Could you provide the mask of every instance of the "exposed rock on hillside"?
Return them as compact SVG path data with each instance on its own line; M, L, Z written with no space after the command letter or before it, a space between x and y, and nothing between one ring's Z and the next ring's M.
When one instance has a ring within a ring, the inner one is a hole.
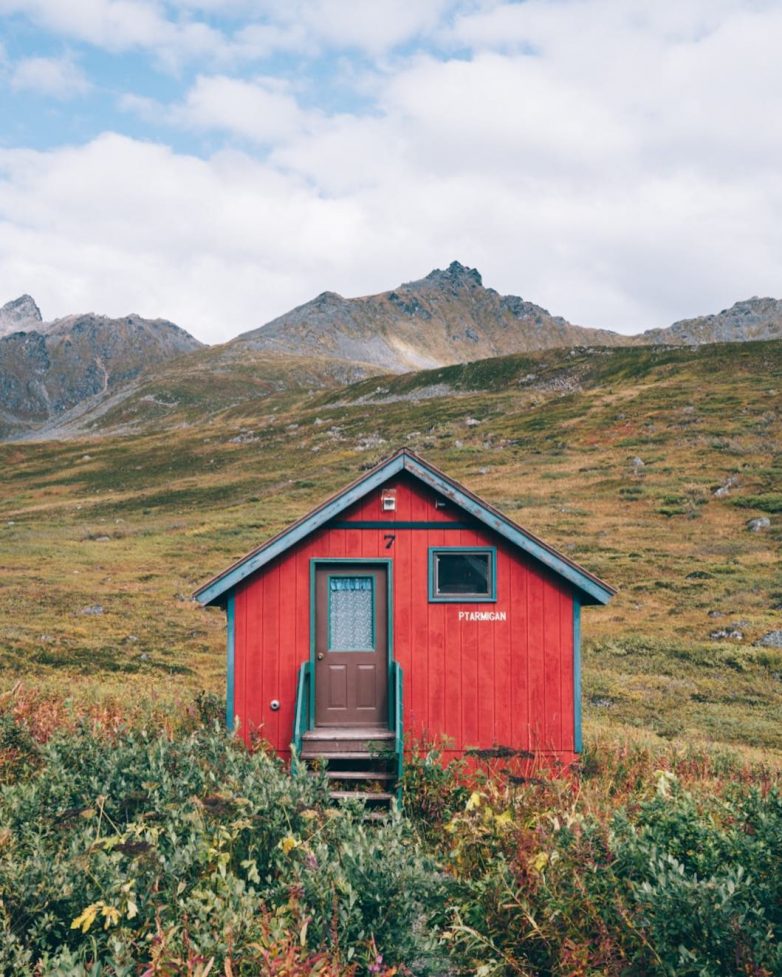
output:
M176 356L199 348L203 345L179 327L165 320L146 320L134 315L116 319L88 314L67 317L29 331L15 331L0 339L0 433L4 428L6 434L36 426L87 399L107 392L147 370Z
M715 314L677 321L667 328L649 330L634 339L639 344L692 345L721 342L735 342L778 339L782 338L782 300L754 297L737 303L727 309Z
M528 352L570 345L625 345L629 339L612 332L579 327L518 296L502 296L493 289L484 287L479 271L453 261L446 270L436 269L423 278L378 295L349 299L328 291L264 326L240 336L230 344L302 355L319 355L374 364L381 369L397 372L440 366L517 352Z
M0 337L19 330L36 328L42 321L41 313L36 303L30 295L24 294L18 298L8 302L0 308Z

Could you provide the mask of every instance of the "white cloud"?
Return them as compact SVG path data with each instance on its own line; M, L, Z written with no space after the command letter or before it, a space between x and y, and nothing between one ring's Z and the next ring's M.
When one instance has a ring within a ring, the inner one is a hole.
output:
M779 134L767 121L782 88L782 63L775 53L775 40L782 30L782 8L771 2L748 3L743 0L691 0L687 3L648 4L643 0L578 2L530 0L522 5L503 4L487 12L461 18L454 27L452 38L486 52L502 51L515 65L524 64L538 82L529 92L544 112L550 110L548 129L562 130L571 115L580 113L587 104L592 115L598 110L625 134L640 155L652 154L653 165L672 163L685 154L699 166L716 148L727 166L739 154L758 161L758 149ZM594 139L602 139L606 128L589 120ZM558 90L571 104L551 104Z
M0 14L22 13L37 25L64 36L112 51L144 49L154 52L165 68L178 69L183 62L205 57L224 65L259 59L277 51L313 54L326 49L355 49L377 57L408 41L435 29L450 9L458 6L462 0L418 0L414 3L393 0L289 0L168 0L53 0L0 0ZM223 27L212 26L216 16Z
M314 111L304 111L289 91L288 84L273 78L261 78L250 81L219 75L198 77L181 102L166 106L149 98L128 94L121 97L120 104L122 108L157 126L172 126L186 130L227 133L264 146L288 142L303 131L321 123L321 114Z
M217 56L220 63L226 65L244 64L265 58L277 52L292 52L312 56L317 54L318 48L316 40L310 36L302 24L293 21L282 25L264 22L250 22L236 29Z
M154 51L161 62L169 67L176 67L182 59L207 56L219 51L225 42L221 33L203 22L191 19L173 20L169 18L163 5L152 0L14 0L0 0L0 14L22 13L38 25L69 39L85 42L110 51L122 51L139 48Z
M772 180L752 184L651 177L636 188L551 191L540 178L526 187L490 172L430 173L402 154L383 168L377 161L366 185L328 197L316 184L234 152L204 160L180 155L164 147L108 134L86 146L45 153L21 150L0 152L0 296L30 291L51 315L87 309L118 315L131 311L170 317L206 340L217 341L256 326L325 289L356 295L388 288L456 258L481 268L489 285L530 298L578 322L632 329L661 324L685 314L714 310L747 293L775 291L782 196ZM381 157L390 143L387 135L376 144Z
M413 38L432 31L450 7L455 6L454 0L418 0L401 3L397 0L374 0L370 3L351 0L301 0L284 4L272 3L269 7L282 22L305 24L309 31L330 46L348 48L353 47L378 56Z
M265 158L222 151L206 160L109 134L84 146L38 153L17 150L0 153L0 300L29 290L46 306L49 315L84 309L166 315L211 340L258 325L328 287L344 294L365 294L426 273L456 257L483 270L487 285L525 296L578 323L635 331L718 309L746 295L780 293L778 255L782 251L782 188L776 162L782 156L782 62L776 54L782 11L777 3L692 0L686 4L607 0L528 0L527 4L473 3L447 30L440 25L454 6L433 2L404 6L399 24L388 24L390 6L378 3L377 24L358 18L352 27L344 19L349 7L324 0L276 6L276 18L265 26L280 35L244 34L247 48L296 43L377 45L379 64L370 82L363 86L375 96L372 113L328 115L297 102L297 86L268 77L232 78L225 67L204 71L181 97L169 104L127 95L122 104L157 125L239 138ZM434 31L440 43L459 53L448 59L419 48L417 54L388 57L389 48L418 31ZM210 0L178 0L204 10ZM240 18L242 0L229 7Z
M11 76L11 87L17 91L31 91L60 100L66 100L72 97L85 94L91 86L84 72L69 58L29 57L16 64Z
M198 77L183 103L170 108L168 117L171 122L186 128L224 131L264 144L288 141L306 125L308 115L299 106L295 98L288 94L286 85L270 78L249 81L221 76Z
M294 177L285 177L241 154L221 154L208 161L175 154L163 147L108 134L86 146L44 153L26 150L0 151L0 294L33 291L51 316L82 308L118 315L133 310L142 314L167 316L211 341L251 327L322 290L366 240L360 229L364 219L354 202L324 199Z

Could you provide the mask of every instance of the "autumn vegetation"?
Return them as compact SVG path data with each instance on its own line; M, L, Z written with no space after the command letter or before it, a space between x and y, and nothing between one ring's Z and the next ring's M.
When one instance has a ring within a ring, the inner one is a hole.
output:
M782 881L778 868L782 818L779 769L723 752L592 741L575 770L545 770L507 751L444 766L436 744L412 744L404 785L404 806L382 822L366 821L360 803L332 806L324 776L288 771L260 742L252 751L219 728L212 699L202 697L177 724L127 726L116 714L65 713L57 703L18 689L4 698L0 715L0 970L11 975L146 975L365 975L421 974L540 975L751 975L769 977L781 971Z

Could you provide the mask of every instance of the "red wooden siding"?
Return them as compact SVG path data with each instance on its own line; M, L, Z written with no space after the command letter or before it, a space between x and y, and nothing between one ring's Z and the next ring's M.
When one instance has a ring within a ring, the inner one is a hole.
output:
M237 586L235 601L235 711L244 737L259 736L287 756L293 727L297 671L310 654L310 559L380 557L392 560L392 652L404 670L405 731L416 737L449 737L451 753L500 745L571 756L574 746L573 631L572 597L567 585L488 529L477 524L473 529L371 529L323 528L290 549L277 560ZM428 549L432 546L494 546L497 551L497 603L430 603L428 599ZM386 485L397 489L396 512L382 512L378 490L341 515L340 520L470 522L455 506L435 510L433 492L403 473ZM459 611L506 611L506 621L459 621ZM396 538L388 550L384 535L393 532ZM269 708L273 698L282 704L276 713Z

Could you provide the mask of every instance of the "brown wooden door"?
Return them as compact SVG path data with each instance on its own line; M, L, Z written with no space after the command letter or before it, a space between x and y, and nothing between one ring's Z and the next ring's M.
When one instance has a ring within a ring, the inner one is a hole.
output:
M385 566L342 563L318 566L316 573L316 603L315 721L317 726L388 727L387 694L388 668L387 570Z

